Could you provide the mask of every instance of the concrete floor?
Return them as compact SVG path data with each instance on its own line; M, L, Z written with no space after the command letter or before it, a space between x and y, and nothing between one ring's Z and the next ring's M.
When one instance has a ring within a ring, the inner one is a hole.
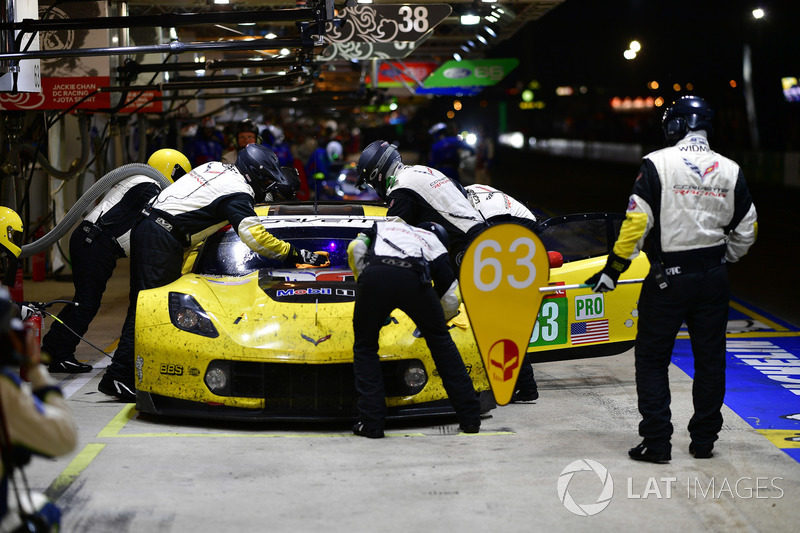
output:
M691 379L677 367L671 367L674 433L672 463L661 465L637 463L627 458L627 449L639 442L632 354L569 362L543 363L535 366L541 396L537 402L495 408L477 435L459 434L454 419L438 419L387 427L387 438L379 441L353 437L347 426L266 424L256 426L156 421L140 418L132 406L119 403L96 391L99 375L109 359L82 342L76 357L96 365L93 373L67 377L62 382L80 428L80 442L73 454L53 460L36 459L26 471L32 488L53 494L64 511L63 532L123 532L312 531L494 531L521 532L538 531L794 531L800 519L800 465L728 408L724 409L725 424L712 460L696 460L686 452L689 442L685 428L691 413ZM126 265L124 261L108 288L100 316L93 322L86 337L102 348L113 348L127 305ZM559 495L559 480L567 467L584 458L603 465L614 485L596 506L605 485L593 470L578 471L570 482L564 475L562 495L575 511L597 512L608 499L608 506L591 516L578 516L566 508ZM71 282L25 283L25 299L44 300L71 296Z

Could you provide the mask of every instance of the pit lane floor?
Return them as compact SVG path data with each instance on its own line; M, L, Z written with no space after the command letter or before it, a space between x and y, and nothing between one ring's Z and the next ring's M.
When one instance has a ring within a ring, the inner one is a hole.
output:
M697 460L688 454L687 424L692 411L689 341L679 339L670 371L674 431L672 461L664 466L633 462L626 450L639 442L632 351L613 357L534 365L541 396L535 403L506 405L493 410L477 435L459 434L454 419L441 418L388 427L385 440L371 440L352 436L348 425L220 424L141 418L131 404L121 404L97 391L97 382L109 359L82 342L76 357L96 366L92 374L59 376L79 426L80 442L73 454L53 460L36 458L26 470L32 489L48 492L64 510L63 532L127 532L308 531L321 529L346 532L487 531L794 531L800 518L800 465L791 440L800 434L800 397L748 360L756 349L798 353L796 329L740 303L731 316L747 315L772 331L749 332L748 342L775 343L730 349L729 393L724 411L725 423L712 460ZM123 261L110 283L100 313L86 336L109 353L115 346L127 304L127 262ZM25 283L25 299L40 301L71 296L71 282ZM735 333L728 342L741 342L743 333Z

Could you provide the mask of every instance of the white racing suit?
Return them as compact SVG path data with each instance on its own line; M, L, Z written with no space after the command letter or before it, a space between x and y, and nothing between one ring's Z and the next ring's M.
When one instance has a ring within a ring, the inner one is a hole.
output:
M435 169L419 165L413 166L401 166L394 176L390 179L387 191L388 216L398 216L411 225L429 221L441 224L447 232L450 240L449 253L457 274L465 250L471 241L487 224L466 197L464 189L455 181Z
M102 298L108 282L115 270L118 258L130 256L130 238L132 229L143 207L161 190L161 186L151 178L141 174L123 180L113 186L104 196L101 201L72 233L69 245L75 291L73 300L77 305L68 305L63 308L42 341L42 350L50 355L52 371L62 371L55 368L60 362L74 360L75 349L100 308Z
M354 335L354 370L360 420L369 431L383 430L386 412L384 385L378 352L380 331L393 309L400 309L412 319L425 339L447 394L462 425L478 427L480 423L480 403L460 354L449 333L446 321L457 314L460 300L457 290L457 282L450 266L447 251L434 234L423 229L410 226L400 221L378 222L351 243L348 249L348 261L358 281L353 319Z
M695 363L693 392L694 414L689 423L689 432L694 446L712 446L722 425L721 409L725 391L725 338L729 301L729 286L726 263L739 260L755 241L757 228L756 211L741 170L735 162L712 151L703 132L691 132L674 146L651 153L645 157L630 198L626 217L613 250L614 254L624 259L633 259L648 241L647 251L652 267L643 284L639 304L638 330L635 347L636 377L639 408L642 418L639 431L647 447L658 452L669 452L672 432L668 368L676 335L684 321L688 327Z
M495 224L502 222L511 222L518 223L536 232L538 224L536 216L523 204L507 194L491 186L479 184L465 186L471 204L477 209L488 223Z
M253 251L270 258L288 258L293 250L290 244L272 236L260 222L254 208L255 192L233 165L210 161L196 168L162 191L143 211L144 218L136 225L132 239L130 304L118 347L106 374L111 379L121 381L131 390L134 385L134 340L136 303L139 291L165 285L180 278L184 252L227 224L231 224L243 242Z

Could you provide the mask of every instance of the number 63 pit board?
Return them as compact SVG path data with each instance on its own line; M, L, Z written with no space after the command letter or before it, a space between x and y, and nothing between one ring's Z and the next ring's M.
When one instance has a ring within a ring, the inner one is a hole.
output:
M525 357L543 295L538 289L548 284L550 266L546 249L539 238L529 229L517 224L507 223L492 226L480 233L467 248L461 266L459 283L463 300L497 405L506 405L511 399L519 372Z

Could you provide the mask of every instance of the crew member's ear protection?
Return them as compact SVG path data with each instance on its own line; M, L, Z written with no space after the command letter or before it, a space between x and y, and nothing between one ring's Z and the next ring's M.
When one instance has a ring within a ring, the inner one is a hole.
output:
M669 140L675 140L683 138L686 134L688 130L688 124L684 117L676 117L666 123L664 130L666 138Z

